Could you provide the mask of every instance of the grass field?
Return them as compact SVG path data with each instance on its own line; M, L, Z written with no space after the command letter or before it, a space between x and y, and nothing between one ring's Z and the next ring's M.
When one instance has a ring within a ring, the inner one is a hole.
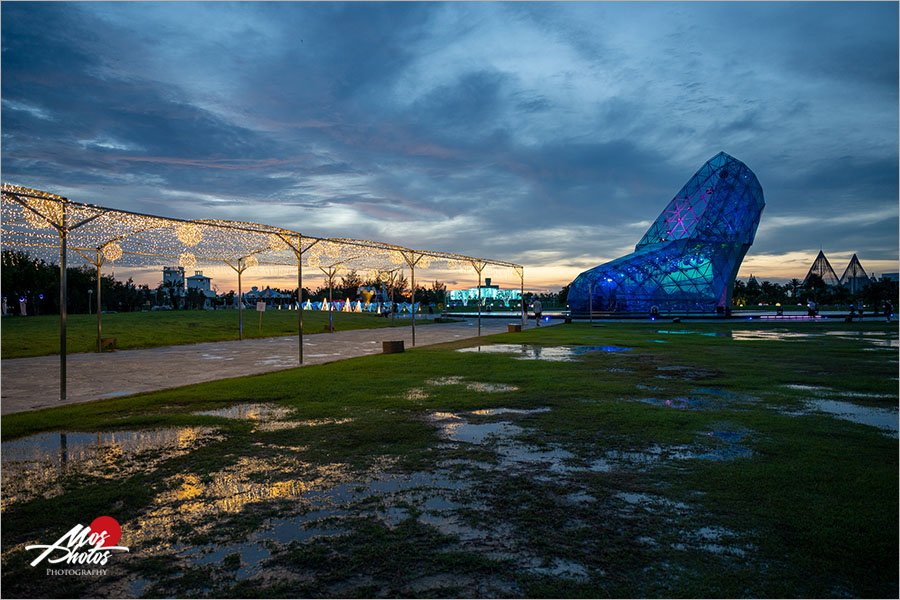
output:
M474 340L279 372L3 417L3 594L12 597L141 596L320 597L498 597L896 597L898 592L898 444L896 434L822 413L835 401L876 414L897 416L897 328L883 323L782 325L605 323L564 325L482 339L482 352L457 352ZM117 518L131 552L112 556L106 576L46 576L23 545L52 542L74 525L102 515ZM47 454L29 468L8 462L25 435L61 431L91 432L91 446L70 432L65 465L59 459L60 434L46 433L39 440ZM488 343L534 344L543 359L565 357L559 346L595 346L562 362L485 351ZM236 415L196 414L231 407Z
M219 311L170 311L119 313L102 315L102 337L116 337L118 349L131 349L239 339L239 316L237 310ZM2 359L59 354L59 315L43 315L25 318L9 317L2 319ZM250 338L296 335L298 331L298 316L296 311L272 310L263 312L261 322L257 311L246 310L243 314L243 336ZM96 351L96 315L75 314L67 317L67 351L71 353ZM335 312L334 325L336 331L391 326L391 319L367 314ZM321 333L328 324L328 314L321 311L304 311L304 333ZM397 318L396 325L408 326L411 320ZM422 324L432 322L416 318Z

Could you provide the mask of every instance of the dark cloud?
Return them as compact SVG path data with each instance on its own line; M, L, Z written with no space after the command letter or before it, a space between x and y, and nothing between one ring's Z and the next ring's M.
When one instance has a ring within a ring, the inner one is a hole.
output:
M768 203L752 253L775 256L820 247L882 261L897 259L898 101L897 4L891 3L5 3L2 24L3 179L121 208L179 216L218 216L283 224L314 234L362 237L560 267L559 281L631 247L667 202L703 162L722 149L747 163L760 177Z

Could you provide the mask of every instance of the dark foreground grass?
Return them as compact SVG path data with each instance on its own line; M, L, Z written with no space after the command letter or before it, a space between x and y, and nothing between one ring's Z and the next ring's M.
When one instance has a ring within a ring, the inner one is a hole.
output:
M170 311L119 313L102 315L102 336L116 338L118 349L133 349L216 341L235 340L239 338L239 314L234 310L214 311ZM42 315L22 318L8 317L2 320L2 359L59 354L59 315ZM296 311L272 310L264 312L261 320L257 311L245 310L243 314L243 337L253 338L296 335L298 331L298 315ZM96 315L75 314L67 317L67 349L69 353L96 351ZM334 325L336 331L392 326L390 318L367 314L335 312ZM303 311L304 331L308 333L321 333L328 325L328 314L321 311ZM408 326L410 319L395 319L397 325ZM422 319L421 324L432 323Z
M797 414L814 392L876 408L897 406L897 349L875 347L869 340L897 340L896 330L882 324L793 324L781 330L822 335L785 341L745 341L699 334L764 329L752 323L651 326L646 324L569 325L491 337L490 342L626 346L630 352L591 352L572 362L522 361L508 355L454 352L469 341L115 399L3 417L3 441L44 431L140 430L165 427L215 427L216 434L174 456L143 455L144 463L113 455L97 473L70 469L36 497L6 504L2 513L4 594L21 597L150 595L154 596L311 597L440 596L629 597L897 597L898 572L898 441L873 428L814 413ZM101 577L52 577L28 565L27 543L48 543L73 526L107 513L120 521L131 549ZM197 415L195 411L248 402L268 402L290 409L294 427L266 430L247 421ZM426 415L449 412L482 427L508 420L511 437L482 443L447 443ZM738 432L748 453L729 460L678 459L678 452L722 449L716 431ZM570 454L552 468L544 461L503 463L510 447ZM469 411L499 407L550 410L522 415L480 416ZM515 391L483 393L465 387L465 381L512 385ZM672 408L663 401L703 397L710 401L695 409ZM653 457L658 458L616 463L615 456ZM406 489L391 482L387 476L413 481ZM461 376L464 382L437 385L441 378ZM605 460L615 463L611 468L588 468ZM353 496L373 484L376 494Z

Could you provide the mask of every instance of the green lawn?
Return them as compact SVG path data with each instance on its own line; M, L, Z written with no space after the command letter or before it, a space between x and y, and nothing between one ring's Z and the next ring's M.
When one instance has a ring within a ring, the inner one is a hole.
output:
M239 316L236 310L218 311L167 311L102 314L102 337L115 337L118 349L131 349L239 339ZM29 317L7 317L2 319L2 359L59 354L59 315L43 315ZM263 312L261 322L257 311L243 311L243 336L250 338L296 335L298 331L298 316L296 311L272 310ZM96 315L74 314L67 317L67 352L72 353L96 351ZM335 331L368 328L391 327L391 319L368 314L335 312L334 317ZM304 311L304 333L321 333L327 325L328 314L321 311ZM395 319L397 326L409 326L410 319ZM425 320L417 320L417 324L426 324Z
M897 408L897 328L882 323L779 323L778 332L816 334L782 341L741 339L772 330L768 324L664 323L566 324L483 339L489 342L574 345L630 347L630 351L589 351L568 362L517 359L514 355L454 351L474 340L90 403L3 417L3 442L44 431L175 430L176 450L118 451L114 445L87 468L50 466L31 484L34 494L9 500L16 487L4 478L3 581L5 595L21 597L94 596L362 597L509 596L546 597L896 597L898 592L898 442L880 430L810 410L809 402L839 400L875 410ZM119 520L131 553L114 555L108 574L100 577L50 577L27 565L36 553L23 550L25 543L50 543L78 522L86 524L100 514ZM288 411L275 425L194 414L200 410L263 402ZM482 410L501 407L533 412L491 414ZM484 384L513 386L490 392Z

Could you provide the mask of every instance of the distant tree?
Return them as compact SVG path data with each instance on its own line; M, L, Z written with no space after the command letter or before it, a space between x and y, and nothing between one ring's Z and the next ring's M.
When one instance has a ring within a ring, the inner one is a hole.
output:
M761 287L755 277L750 277L747 282L745 295L748 303L754 305L758 303L762 293Z
M747 302L747 287L745 282L741 280L735 280L732 293L732 305L736 307L746 306Z
M357 295L358 288L362 285L363 281L357 271L354 269L341 276L340 284L335 288L340 290L340 297L354 299Z
M233 307L235 303L235 299L236 293L234 290L230 290L228 293L223 296L224 304L225 307Z
M884 302L889 300L893 305L896 311L900 304L898 301L898 282L892 281L885 279L871 281L863 289L861 295L867 305L876 311L880 312Z
M787 285L791 293L791 297L796 299L799 291L802 285L802 281L798 279L794 278L789 281Z
M567 302L567 299L570 287L570 284L566 284L558 293L558 301L561 306L565 306Z
M849 305L852 301L852 295L848 287L841 285L833 286L829 291L831 292L829 302L836 305Z
M447 290L446 284L442 282L434 280L429 291L428 302L430 304L443 304L446 302Z
M185 310L192 310L203 309L205 302L205 297L202 291L197 288L188 288L185 296L183 308Z
M810 273L803 284L803 290L806 298L811 299L818 303L825 303L828 295L828 286L820 276L814 273Z
M764 280L760 285L760 301L770 305L781 301L782 293L782 288L777 284L772 283L766 280Z

